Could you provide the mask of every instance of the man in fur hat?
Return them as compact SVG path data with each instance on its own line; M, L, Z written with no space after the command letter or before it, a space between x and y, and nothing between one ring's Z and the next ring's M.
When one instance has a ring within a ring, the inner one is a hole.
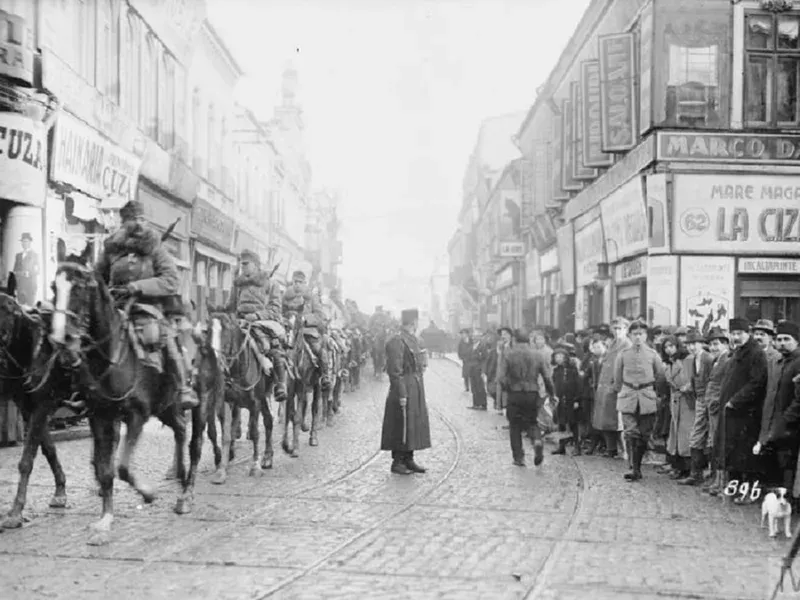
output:
M145 221L143 205L137 201L129 201L120 211L122 227L105 240L103 251L95 268L97 272L110 287L126 289L128 295L137 297L141 303L163 310L165 301L179 294L179 276L174 260L161 244L161 236ZM183 410L198 407L198 401L188 381L186 363L176 341L177 333L166 319L162 319L161 324L167 357L167 366L179 382L178 399Z
M292 286L287 289L283 297L283 312L286 317L293 312L303 319L303 334L313 353L322 374L320 380L321 386L325 389L329 388L331 384L327 355L323 350L323 336L325 332L327 321L320 301L311 291L307 285L305 273L298 270L293 273L292 280Z
M281 402L286 398L286 357L281 346L286 333L281 324L281 294L279 286L261 268L259 255L250 250L244 250L240 256L240 264L241 272L235 280L226 312L233 313L238 317L254 323L250 330L260 346L261 352L270 357L275 374L274 395L276 401Z
M381 440L381 450L392 452L391 472L404 475L415 473L425 473L426 469L414 461L414 451L431 448L429 419L426 402L423 375L423 358L416 334L419 318L417 309L408 309L401 312L401 331L388 341L386 347L386 370L390 380L390 385L385 406Z

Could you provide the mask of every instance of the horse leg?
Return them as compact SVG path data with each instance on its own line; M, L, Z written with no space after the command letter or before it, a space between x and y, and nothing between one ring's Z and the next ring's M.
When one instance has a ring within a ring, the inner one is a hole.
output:
M259 402L254 391L248 392L248 411L249 415L248 424L248 439L252 441L253 450L251 467L248 474L253 477L257 477L262 475L262 470L259 461L260 457L259 438L259 424L258 422L260 409Z
M48 462L54 477L55 491L53 496L50 501L49 506L52 508L64 508L67 506L66 483L66 477L61 464L58 458L55 445L51 437L48 427L45 426L42 430L42 435L41 446L42 452Z
M232 428L233 412L231 404L225 398L221 407L222 415L220 420L222 441L220 461L217 465L217 468L211 479L211 483L219 485L224 484L227 478L227 471L231 456L230 449L233 443L232 436Z
M321 388L319 381L313 385L311 393L312 400L311 401L311 430L309 442L310 446L318 446L318 432L320 412Z
M231 443L228 449L229 455L229 462L235 460L235 441L242 438L241 421L241 408L238 397L235 397L235 399L231 404ZM248 440L249 438L249 432L248 434Z
M131 471L130 465L133 454L142 432L145 420L144 416L136 410L129 412L126 416L126 436L119 463L118 470L119 479L127 483L137 491L141 495L144 502L149 504L154 501L156 496L155 491L149 484L140 483ZM185 440L185 424L181 436L181 445ZM177 432L177 428L173 431Z
M203 433L207 417L207 397L201 395L199 407L194 408L191 412L192 419L191 436L189 447L190 464L188 472L185 475L182 492L176 501L175 510L176 514L187 514L192 511L194 502L194 492L197 470L201 456L203 441Z
M164 479L170 481L176 479L176 478L180 480L179 473L179 469L178 462L179 458L177 448L176 446L174 460L170 466L167 470L165 474ZM182 451L181 453L180 460L182 460ZM185 415L181 418L185 419Z
M298 397L301 420L301 428L303 432L307 432L310 430L311 426L308 421L310 416L313 417L312 411L309 408L308 398L309 394L305 382L302 383Z
M270 408L269 400L266 393L262 396L260 405L265 433L265 438L264 453L261 462L261 469L272 469L274 453L272 436L273 432L274 420Z
M20 477L17 488L17 492L11 509L2 522L2 529L20 528L24 522L22 514L27 500L27 492L30 476L38 450L43 438L43 432L47 426L48 407L44 405L37 405L29 420L29 429L24 443L23 452L18 467Z
M174 509L177 514L184 514L189 511L184 510L186 486L187 482L187 473L184 460L184 448L186 440L186 413L180 409L177 405L173 405L159 417L162 422L173 430L175 444L174 447L174 464L177 478L181 486L181 493L178 498ZM193 436L196 428L192 426Z
M207 414L206 424L208 437L212 444L214 456L214 461L215 467L218 467L221 461L222 452L218 443L217 426L217 411L220 410L216 407L209 407Z
M119 424L111 417L100 417L96 415L90 418L90 425L93 437L93 456L96 478L100 488L100 494L102 498L102 514L100 520L89 526L91 533L87 543L94 546L107 545L110 541L111 526L114 520L113 495L114 470L113 465L119 432Z

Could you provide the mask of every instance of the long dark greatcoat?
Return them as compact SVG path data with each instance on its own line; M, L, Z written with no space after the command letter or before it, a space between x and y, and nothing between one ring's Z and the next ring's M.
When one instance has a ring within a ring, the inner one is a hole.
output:
M390 385L385 406L380 449L390 451L413 451L426 449L431 447L429 418L426 403L423 376L423 364L421 360L421 351L415 336L403 331L390 339L386 346L386 368L390 381ZM401 397L407 397L407 443L403 446L403 413L399 401Z
M765 354L755 339L751 338L748 342L733 351L721 386L720 397L720 425L717 433L721 443L717 444L718 459L723 470L738 472L753 472L759 468L759 459L752 454L752 448L758 439L763 401L765 396L768 370ZM731 403L734 408L726 408L726 403Z

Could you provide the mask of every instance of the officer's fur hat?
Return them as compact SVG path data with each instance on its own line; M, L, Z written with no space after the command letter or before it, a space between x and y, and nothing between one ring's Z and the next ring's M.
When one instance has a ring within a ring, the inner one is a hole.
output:
M401 323L403 326L412 324L418 321L419 317L419 311L415 308L410 309L406 309L401 312Z

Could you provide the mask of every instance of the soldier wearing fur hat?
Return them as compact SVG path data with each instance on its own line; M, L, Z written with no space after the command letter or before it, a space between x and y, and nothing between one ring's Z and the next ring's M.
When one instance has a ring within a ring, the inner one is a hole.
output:
M642 321L635 321L628 327L632 345L621 350L615 364L614 389L617 395L616 407L622 416L624 438L632 464L632 470L624 476L627 481L636 481L642 478L641 465L654 424L657 406L656 387L665 379L664 366L657 352L647 345L647 325Z
M419 318L417 309L403 310L401 316L401 331L390 339L386 345L386 370L391 381L386 401L382 428L381 449L392 452L391 472L398 474L424 473L426 469L415 462L414 451L430 448L431 444L429 420L424 387L422 354L416 334Z
M263 354L270 357L275 374L274 395L276 401L281 402L286 398L286 358L282 348L282 338L286 336L281 321L281 292L278 286L261 267L259 256L251 250L244 250L240 255L240 274L236 277L226 311L253 324L250 330L257 341Z
M331 384L327 354L323 350L323 336L325 332L327 321L321 302L311 291L307 283L305 273L298 270L292 274L292 284L285 292L283 298L283 312L286 317L295 312L303 321L303 336L311 349L319 366L321 374L320 383L324 390L329 388Z
M129 201L120 211L122 227L105 240L103 251L95 268L100 277L112 288L125 289L125 295L137 297L141 303L150 305L162 311L166 300L179 294L179 276L174 260L161 244L161 236L144 220L144 207L139 201ZM167 365L179 382L178 399L183 409L190 409L198 406L198 401L189 384L186 363L176 340L176 332L165 318L161 322L167 357Z

